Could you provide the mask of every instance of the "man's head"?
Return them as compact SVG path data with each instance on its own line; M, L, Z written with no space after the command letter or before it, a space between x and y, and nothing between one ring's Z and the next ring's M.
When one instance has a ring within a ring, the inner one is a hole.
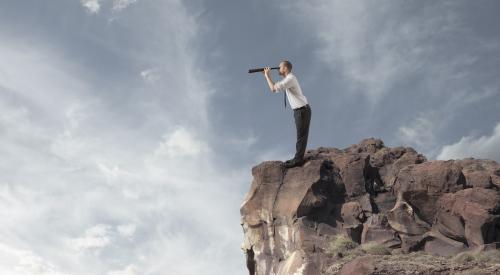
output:
M285 76L292 71L292 65L290 61L286 60L282 60L279 65L279 75Z

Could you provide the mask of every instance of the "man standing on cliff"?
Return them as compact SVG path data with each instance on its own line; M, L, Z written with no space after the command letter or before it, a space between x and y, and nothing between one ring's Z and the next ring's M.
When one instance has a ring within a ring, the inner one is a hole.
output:
M263 72L270 88L271 92L275 93L281 91L285 91L290 105L293 110L294 114L297 135L296 144L296 153L293 159L287 160L284 164L285 168L289 168L297 166L301 166L304 162L304 157L306 149L311 115L311 109L306 98L303 94L296 76L292 72L292 66L291 62L287 60L282 60L279 65L279 73L283 78L279 82L274 83L270 75L270 67L266 67ZM286 107L286 100L285 102L285 109Z

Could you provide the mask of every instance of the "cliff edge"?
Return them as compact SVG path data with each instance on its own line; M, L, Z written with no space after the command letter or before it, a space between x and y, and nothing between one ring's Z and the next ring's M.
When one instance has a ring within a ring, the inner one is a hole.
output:
M389 267L383 265L392 259L390 255L404 256L414 252L420 255L435 255L432 259L445 261L436 265L443 270L429 273L424 270L419 274L449 274L450 270L447 260L460 253L475 255L481 251L496 250L500 245L500 164L492 160L468 158L459 160L430 161L410 147L387 148L381 139L369 138L344 149L322 147L307 151L304 166L285 169L280 161L265 161L252 168L253 181L240 209L244 237L242 248L246 256L249 274L283 274L391 274ZM495 273L500 270L498 264L481 268ZM394 266L394 274L405 274L395 269L404 267ZM348 268L363 268L355 272ZM389 268L383 273L376 273L385 268ZM376 253L368 252L375 247Z

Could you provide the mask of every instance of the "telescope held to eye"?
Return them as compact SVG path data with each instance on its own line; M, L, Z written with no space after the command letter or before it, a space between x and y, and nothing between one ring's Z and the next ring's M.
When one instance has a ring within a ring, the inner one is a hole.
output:
M254 69L249 69L248 73L252 73L265 71L264 70L264 68L256 68ZM279 71L279 67L273 67L269 69L273 70L271 69L278 69Z

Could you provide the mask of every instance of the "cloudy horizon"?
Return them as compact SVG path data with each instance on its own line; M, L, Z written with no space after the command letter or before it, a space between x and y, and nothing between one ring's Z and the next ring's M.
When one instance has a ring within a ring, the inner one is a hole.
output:
M500 63L499 2L483 1L481 5L468 1L318 1L313 4L305 1L271 2L267 1L143 0L64 0L42 1L27 0L0 2L0 146L1 158L0 197L2 225L0 232L0 270L2 274L101 274L105 275L172 274L247 274L243 252L240 248L244 236L240 224L239 207L251 183L251 167L265 160L286 160L295 154L295 128L291 109L283 107L283 94L271 94L262 74L247 74L249 68L277 65L281 59L289 59L312 110L308 148L329 147L344 148L370 137L381 138L388 147L410 146L431 160L459 159L469 157L500 160L500 80L497 76ZM274 70L271 77L276 81L280 78Z

